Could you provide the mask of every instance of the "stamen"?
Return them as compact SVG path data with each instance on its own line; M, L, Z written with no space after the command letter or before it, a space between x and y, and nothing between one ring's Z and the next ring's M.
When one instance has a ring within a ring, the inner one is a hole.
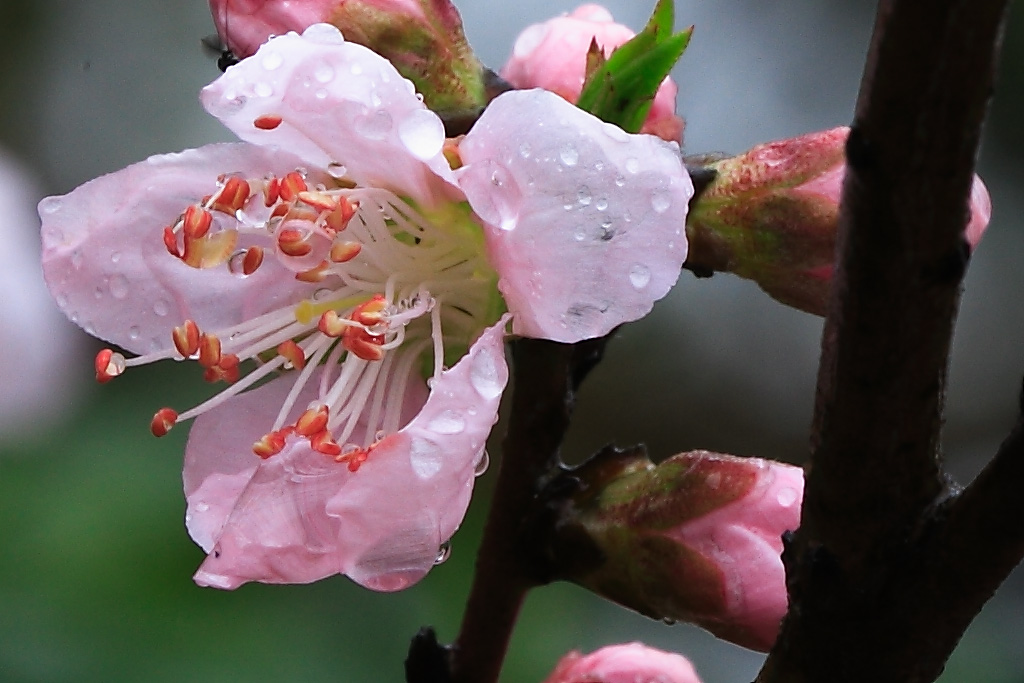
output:
M175 327L172 331L172 339L175 347L179 353L184 358L189 358L196 354L199 350L200 342L200 331L197 324L191 320L186 320L181 326Z
M204 333L200 336L199 345L199 356L198 361L201 366L208 369L217 365L221 359L221 345L219 337L214 334L208 334Z
M295 424L296 433L302 436L310 437L322 431L326 428L329 416L327 406L322 404L314 408L307 409L297 420Z
M175 424L178 418L177 412L170 408L165 407L159 410L154 416L151 422L151 431L155 437L160 437L165 436Z
M350 261L360 253L362 246L359 242L349 241L340 241L332 244L330 252L330 259L335 263L344 263Z
M300 370L305 366L306 359L302 349L291 339L281 343L277 348L277 353L281 356L287 359L293 368Z
M125 357L122 354L115 352L110 349L103 349L96 355L95 360L96 381L100 383L106 383L124 372L126 365Z
M265 115L258 116L253 122L254 127L263 130L272 130L278 127L284 119L279 115L263 114Z
M210 205L211 208L233 216L243 207L251 194L250 185L246 180L233 176L224 180L224 186L215 196Z

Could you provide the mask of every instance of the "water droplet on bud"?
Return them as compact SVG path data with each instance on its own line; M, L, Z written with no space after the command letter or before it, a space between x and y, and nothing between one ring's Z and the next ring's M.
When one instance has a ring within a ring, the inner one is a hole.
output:
M451 541L449 540L441 544L438 550L438 553L433 563L436 566L442 564L449 559L451 552Z

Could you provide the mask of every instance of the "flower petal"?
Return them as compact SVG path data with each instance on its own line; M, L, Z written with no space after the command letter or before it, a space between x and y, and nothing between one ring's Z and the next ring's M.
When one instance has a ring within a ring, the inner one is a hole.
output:
M631 135L584 112L549 92L533 90L507 93L495 99L459 147L464 166L456 175L475 212L488 224L486 234L489 256L500 276L499 286L514 317L514 333L569 343L606 334L618 324L644 317L677 280L688 249L683 227L693 187L681 161L678 146L648 135Z
M163 228L173 223L186 207L216 190L219 175L231 172L260 177L269 172L284 175L303 163L299 158L287 153L238 143L211 145L175 154L158 155L114 173L93 180L63 196L44 199L39 206L42 224L44 274L51 292L66 315L90 333L139 354L170 348L171 330L185 319L193 319L204 329L216 329L245 320L311 293L315 286L295 281L294 275L270 259L255 273L243 279L224 268L196 270L168 253L163 241Z
M501 346L507 317L483 334L461 361L437 379L424 403L421 383L406 395L405 414L413 417L406 427L382 440L356 473L310 449L307 442L294 438L282 452L262 462L247 449L266 430L291 383L276 380L196 419L186 452L185 489L189 502L187 521L191 536L210 554L194 577L198 584L231 589L251 580L272 583L307 583L341 572L375 590L399 590L423 578L434 562L440 545L454 533L466 511L474 480L474 469L494 421L508 374ZM298 400L297 407L314 397L310 387Z
M203 90L201 98L205 108L246 141L290 150L322 169L343 164L346 175L361 185L386 188L428 204L441 193L451 193L451 170L441 152L445 137L442 121L418 99L411 83L402 77L389 62L361 45L344 41L339 31L329 24L315 24L301 35L290 33L269 40L253 56L228 69L224 75ZM263 117L280 117L281 123L270 129L258 128L253 122Z

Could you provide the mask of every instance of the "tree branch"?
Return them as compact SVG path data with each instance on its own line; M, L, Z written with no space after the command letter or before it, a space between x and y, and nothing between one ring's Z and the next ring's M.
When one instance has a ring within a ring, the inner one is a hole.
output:
M913 590L916 581L936 568L928 565L928 538L937 504L948 494L937 451L950 342L968 250L963 235L980 131L991 91L1007 0L881 0L847 151L847 167L839 225L837 267L825 327L802 525L785 553L791 606L778 641L761 674L759 681L925 681L937 676L957 639L933 641L935 610L917 609L930 600L941 606L946 596Z

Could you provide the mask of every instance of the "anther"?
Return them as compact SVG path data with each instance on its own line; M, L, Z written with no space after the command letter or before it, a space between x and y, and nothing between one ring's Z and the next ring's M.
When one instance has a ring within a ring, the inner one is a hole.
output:
M173 227L169 226L164 228L163 237L164 243L167 250L171 255L180 258L181 254L176 235L174 232Z
M383 295L377 294L370 299L357 306L353 311L351 315L351 319L359 323L368 327L373 326L385 321L386 317L386 311L388 304L386 299Z
M202 238L209 230L212 224L212 214L207 210L195 205L190 205L185 211L182 218L183 224L183 231L186 238L186 243L189 240Z
M126 366L125 359L123 355L110 349L103 349L95 356L95 362L96 380L100 383L106 383L124 372Z
M329 275L329 263L325 260L316 266L308 270L295 274L295 279L300 281L313 283L322 281Z
M325 226L336 233L343 231L347 226L352 217L354 216L358 208L358 202L350 202L346 197L341 197L336 206L325 217Z
M264 114L254 119L253 124L257 129L266 130L272 130L278 127L281 123L283 119L280 115Z
M264 202L266 207L269 207L273 205L278 201L280 194L280 180L275 177L269 179L264 186L263 192L264 194Z
M224 354L216 364L206 369L204 373L204 380L210 383L219 381L223 381L229 384L236 382L240 378L239 359L235 354Z
M300 173L294 171L285 175L280 181L280 198L286 201L291 201L297 197L299 193L308 190L308 186Z
M306 360L304 353L297 343L292 340L288 340L281 343L277 348L277 353L286 359L291 364L293 368L300 370L305 366Z
M359 327L351 326L342 333L341 342L344 348L363 360L372 361L380 361L386 353L382 347L384 341L383 335L371 335Z
M337 200L324 192L306 191L300 191L297 196L300 201L320 211L333 211L338 205Z
M172 409L165 407L156 412L151 422L151 431L154 436L159 437L165 436L175 424L178 417L178 413Z
M349 326L341 316L335 310L331 309L323 313L320 318L318 325L318 330L329 337L340 337L346 330Z
M307 255L312 251L312 247L302 232L291 228L287 228L278 231L277 238L278 246L282 253L289 256L299 257Z
M310 444L313 449L325 455L333 457L340 455L342 451L341 447L335 441L329 431L324 430L310 437Z
M308 409L300 415L295 424L295 432L301 436L310 437L326 429L329 416L328 408L324 404L317 407Z
M244 275L250 275L258 269L262 263L264 258L264 250L258 246L253 246L246 250L242 263L242 271Z
M336 263L344 263L349 261L356 257L360 252L362 248L361 243L352 241L338 241L332 244L329 255L331 260Z
M250 185L246 180L233 176L226 179L224 186L217 194L211 205L212 208L227 214L233 215L244 206L250 195Z
M172 339L176 349L183 358L189 358L196 354L199 350L200 342L200 331L197 324L191 320L186 320L181 326L175 327L172 331Z
M203 333L200 337L199 342L199 356L198 361L201 366L208 369L215 367L221 361L221 343L218 337L214 334Z
M287 433L285 430L279 430L266 434L254 443L252 449L255 454L261 458L266 459L282 451L285 445Z

